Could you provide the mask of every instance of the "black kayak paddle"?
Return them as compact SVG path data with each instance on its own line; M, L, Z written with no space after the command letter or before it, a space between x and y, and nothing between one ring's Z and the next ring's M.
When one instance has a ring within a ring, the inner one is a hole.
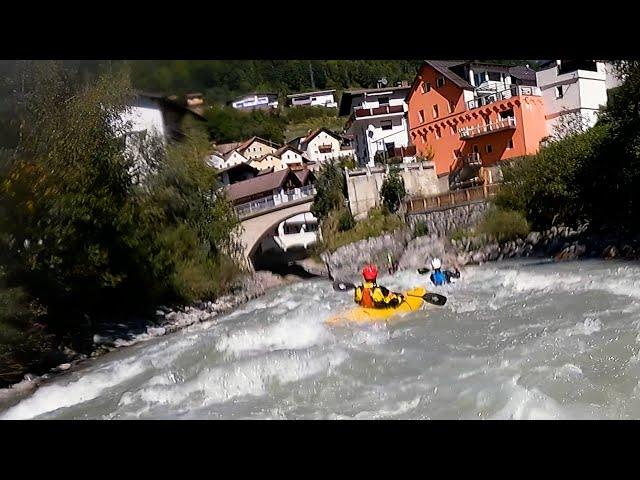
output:
M423 267L425 268L420 268L416 271L420 274L426 274L430 272L431 271L430 268Z
M418 297L423 299L426 302L434 305L441 306L445 305L447 301L447 297L436 293L429 292L421 296L419 295L401 294L404 296ZM356 285L351 283L345 282L340 282L338 281L333 283L333 287L335 291L340 291L342 292L351 290L356 288Z

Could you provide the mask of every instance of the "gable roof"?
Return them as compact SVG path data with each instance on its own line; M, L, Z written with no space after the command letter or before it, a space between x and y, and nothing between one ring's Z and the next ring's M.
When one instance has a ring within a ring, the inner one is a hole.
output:
M303 155L303 153L295 147L289 144L283 146L277 150L273 153L274 156L281 157L283 153L284 153L288 150L292 150L293 151L301 156Z
M475 88L469 82L452 71L451 68L456 66L463 65L470 62L462 61L454 61L432 60L425 60L424 63L432 67L455 84L460 87L467 90L474 90Z
M234 150L229 151L225 154L223 156L224 159L227 160L235 153L236 153L246 159L237 149L232 149Z
M270 192L281 187L285 182L289 178L293 179L295 183L299 184L300 180L290 169L286 168L275 172L257 176L253 178L232 184L226 187L229 200L234 201L258 194Z
M262 143L272 148L276 149L278 144L274 142L255 136L254 136L241 143L239 147L238 146L238 151L241 152L247 149L252 143L257 141L258 142Z
M325 127L320 127L322 128L317 129L314 131L304 139L301 143L308 144L314 138L319 134L322 132L324 132L338 140L341 141L341 137L336 133L329 129Z
M305 169L303 170L298 170L293 173L297 176L301 183L301 185L304 185L308 180L316 178L315 177L310 169Z
M215 150L219 153L223 155L231 151L232 150L237 149L244 142L230 142L232 143L228 143L220 144L215 146Z
M536 75L534 70L526 66L522 65L518 66L510 67L508 71L510 75L518 79L525 81L531 81L536 82Z

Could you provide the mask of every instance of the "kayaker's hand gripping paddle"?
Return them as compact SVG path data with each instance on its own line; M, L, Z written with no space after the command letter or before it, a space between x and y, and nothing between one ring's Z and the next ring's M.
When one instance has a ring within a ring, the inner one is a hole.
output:
M403 294L402 295L406 296L421 297L424 301L434 305L442 306L446 304L447 297L436 293L429 292L422 296ZM340 291L342 292L351 290L356 288L356 285L351 283L337 281L333 283L333 287L335 291Z

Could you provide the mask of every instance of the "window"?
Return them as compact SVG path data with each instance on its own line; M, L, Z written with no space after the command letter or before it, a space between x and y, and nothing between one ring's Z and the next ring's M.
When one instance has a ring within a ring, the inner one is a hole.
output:
M424 110L419 110L418 115L419 123L423 123L425 120L424 114Z
M437 105L433 105L433 118L438 118L438 107Z
M487 144L486 147L486 153L492 153L492 146L491 144Z
M392 128L392 121L390 120L386 120L381 122L381 126L382 130L391 130Z
M389 105L389 97L380 97L378 101L380 106Z
M449 103L449 113L453 113L455 111L456 101L454 100L450 100Z
M563 98L563 87L561 86L557 86L556 89L556 98L558 99Z
M507 149L512 149L513 147L513 140L511 139L509 139L507 145Z
M395 146L395 142L388 142L390 143L385 142L385 148L387 152L390 156L393 156L394 154Z
M486 72L480 72L478 73L474 73L474 78L476 86L477 86L485 82L486 80Z
M450 126L450 131L452 135L455 135L457 132L457 127L455 125L451 125L453 126Z
M440 76L442 77L438 77L436 81L436 85L437 87L441 87L445 85L445 80L444 76Z
M491 123L490 118L487 114L486 116L483 116L484 121L485 125L489 125Z
M500 115L500 119L514 118L514 114L513 109L508 109L510 110L501 111L499 115Z
M499 72L488 72L488 77L489 81L501 81L501 73Z
M424 93L428 93L430 90L431 89L430 84L429 82L423 82L422 85L422 92Z
M473 153L479 153L479 146L477 145L473 145Z
M436 139L442 138L441 137L441 131L439 127L436 127L435 131L435 135Z

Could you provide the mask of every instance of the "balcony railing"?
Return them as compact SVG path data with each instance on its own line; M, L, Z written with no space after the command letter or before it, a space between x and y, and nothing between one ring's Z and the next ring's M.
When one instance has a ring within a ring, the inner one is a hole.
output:
M499 131L516 128L516 119L513 117L509 117L499 121L487 124L467 127L460 128L459 133L460 139L467 139L476 137Z
M514 85L506 89L487 94L469 101L467 103L467 107L469 110L487 105L498 101L505 100L514 96L528 95L529 96L542 96L539 87L533 86L526 86Z
M374 116L385 115L399 113L403 113L404 109L403 105L387 105L374 108L355 108L354 111L355 118L360 118Z
M408 215L415 214L425 213L436 210L453 207L486 200L496 195L500 187L500 184L486 184L484 185L426 197L410 199L405 201L406 212Z
M308 185L297 189L284 191L279 194L270 196L249 202L238 205L235 208L239 218L242 218L259 211L270 209L282 204L288 203L305 198L314 196L316 192L314 185Z
M470 153L472 154L458 156L450 168L450 173L458 170L466 166L474 167L478 167L482 166L482 161L479 153Z

